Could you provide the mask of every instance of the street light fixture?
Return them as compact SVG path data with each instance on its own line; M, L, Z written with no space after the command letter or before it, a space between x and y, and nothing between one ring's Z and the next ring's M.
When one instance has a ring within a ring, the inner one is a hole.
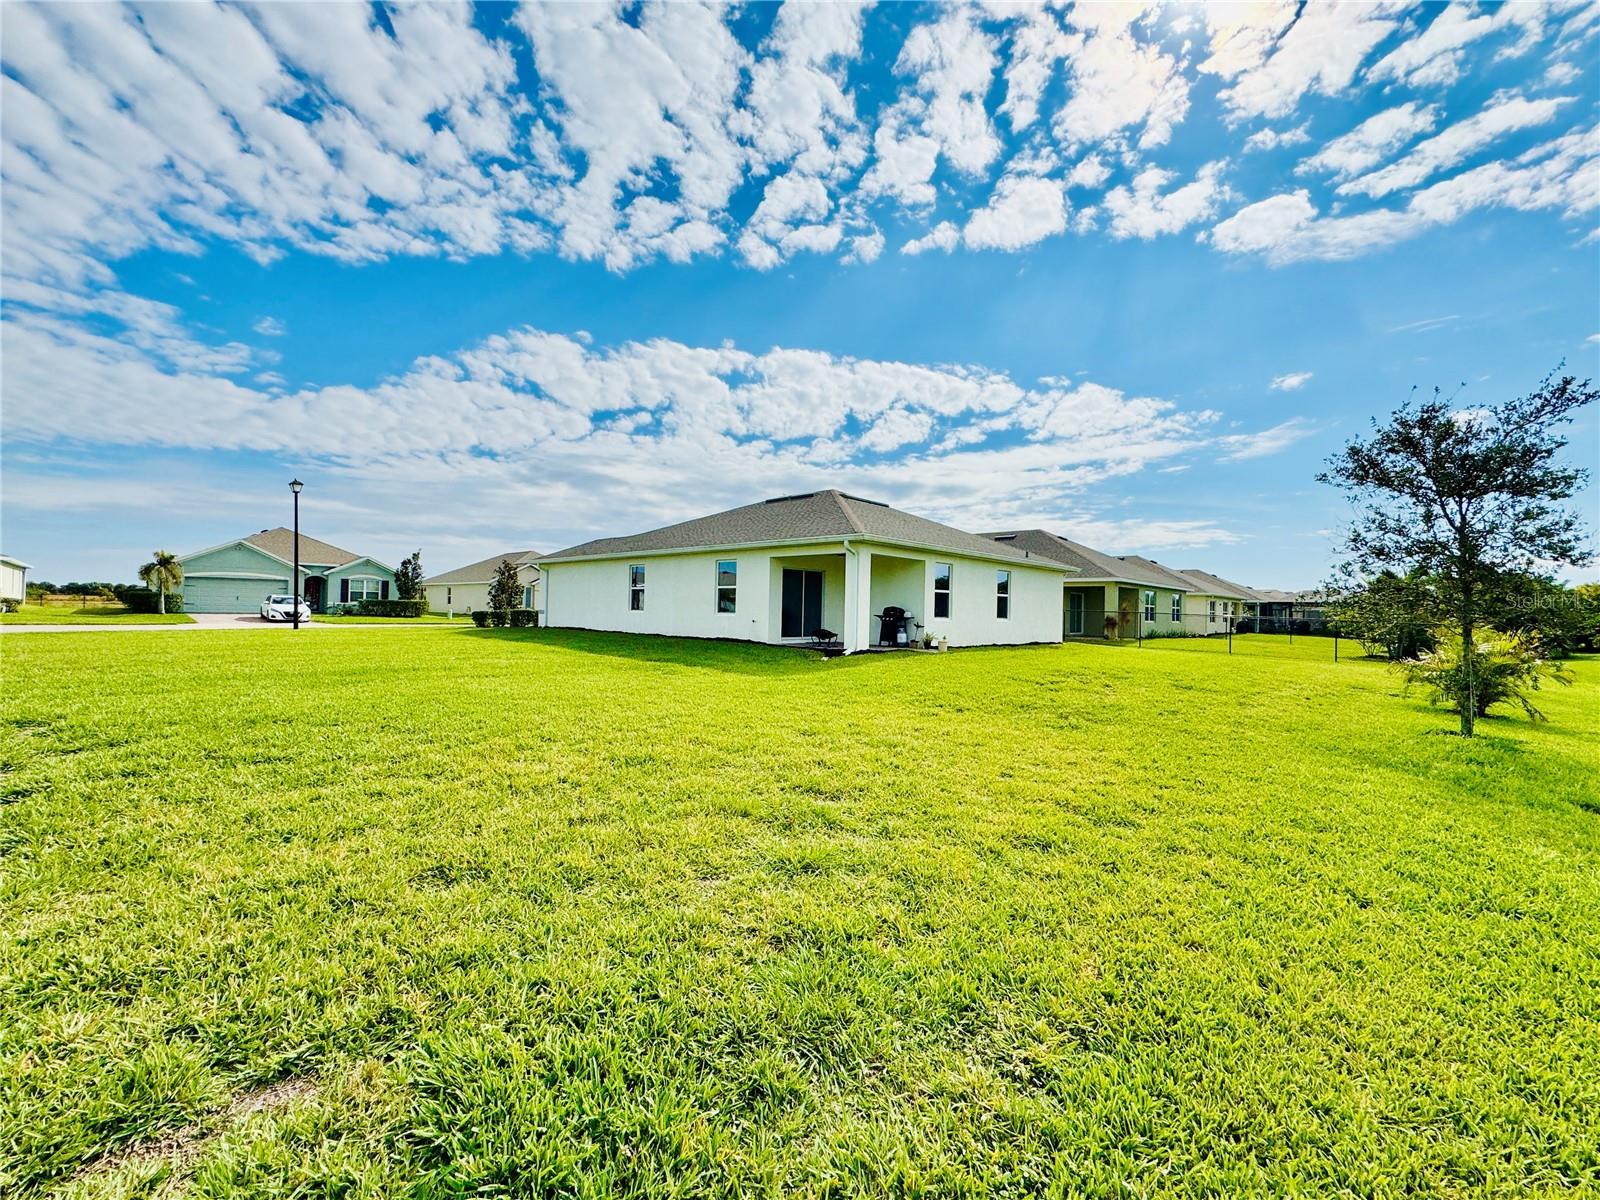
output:
M293 600L292 618L293 629L298 631L300 620L301 588L300 571L298 506L299 495L305 485L296 477L289 484L293 497Z

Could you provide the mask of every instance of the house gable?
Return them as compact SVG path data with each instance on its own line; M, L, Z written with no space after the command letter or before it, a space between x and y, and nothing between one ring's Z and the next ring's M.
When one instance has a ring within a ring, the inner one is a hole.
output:
M285 579L289 573L291 564L242 539L233 541L179 558L186 578L221 577L238 578Z

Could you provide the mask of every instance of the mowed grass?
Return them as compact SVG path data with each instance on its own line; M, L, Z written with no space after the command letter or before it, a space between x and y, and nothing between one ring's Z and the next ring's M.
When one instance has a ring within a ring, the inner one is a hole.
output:
M142 624L193 624L193 618L181 613L156 614L131 612L121 605L90 605L79 607L40 605L23 605L17 612L0 613L0 624L13 625Z
M265 639L228 633L5 638L0 875L0 1194L253 1196L1225 1196L1576 1195L1600 1189L1600 661L1577 662L1578 686L1545 695L1549 726L1495 718L1469 743L1377 663L1333 662L1326 642L1254 640L1255 651L1088 645L824 660L775 649L551 631L327 630L312 638Z
M337 614L314 614L312 620L318 623L368 624L406 626L414 626L455 622L470 622L470 617L463 614L456 614L452 617L442 612L429 612L423 616L414 618L398 617L379 617Z

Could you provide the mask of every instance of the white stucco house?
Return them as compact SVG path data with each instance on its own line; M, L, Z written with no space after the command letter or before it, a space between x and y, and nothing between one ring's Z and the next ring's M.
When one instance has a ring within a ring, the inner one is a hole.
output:
M536 563L539 556L536 551L515 551L504 553L469 565L426 578L423 585L429 611L461 613L487 609L489 588L502 561L510 560L515 567L522 590L521 607L536 608L540 572Z
M956 646L1060 642L1063 584L1074 568L1049 558L835 490L779 497L634 535L588 541L541 558L540 622L547 626L806 645L822 630L833 633L849 653L873 648L881 640L879 614L892 605L907 610L915 624Z
M9 556L0 554L0 599L9 600L21 605L26 599L26 573L30 569L30 565Z

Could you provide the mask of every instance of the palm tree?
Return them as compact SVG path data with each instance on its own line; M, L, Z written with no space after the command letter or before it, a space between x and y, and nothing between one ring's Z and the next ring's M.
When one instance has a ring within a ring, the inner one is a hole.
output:
M147 586L159 590L159 612L165 615L165 599L169 588L176 589L183 584L183 568L177 556L169 551L159 550L153 554L153 560L140 568L138 573L141 581Z

